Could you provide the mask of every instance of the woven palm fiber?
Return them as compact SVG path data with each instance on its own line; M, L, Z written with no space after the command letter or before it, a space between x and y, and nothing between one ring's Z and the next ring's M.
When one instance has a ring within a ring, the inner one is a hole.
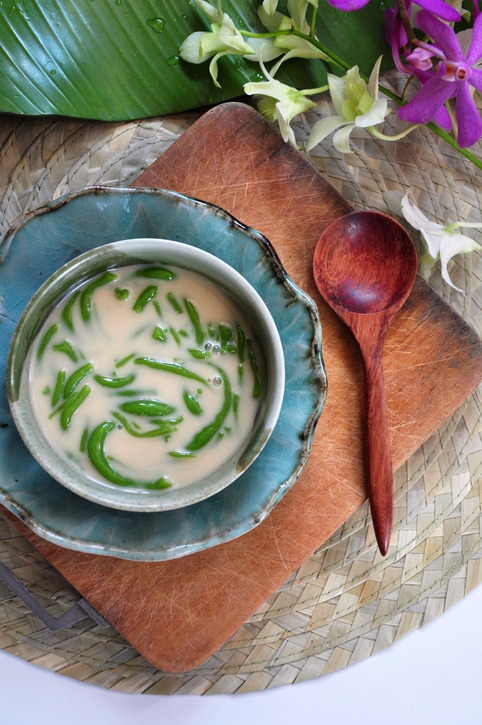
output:
M482 461L481 394L480 389L395 473L394 553L383 560L378 553L366 503L204 664L184 675L167 675L150 665L112 629L102 630L89 619L56 633L50 633L0 581L0 648L55 672L110 689L151 694L205 694L249 692L301 681L327 674L378 652L412 630L432 620L482 580ZM0 234L29 211L65 193L91 184L128 185L202 114L196 113L115 125L55 118L39 119L2 118L0 122ZM419 129L395 145L376 140L361 132L353 140L354 153L340 158L329 140L312 152L311 161L355 207L387 211L384 195L388 190L411 191L415 200L430 218L447 223L456 219L480 220L482 203L479 171L425 129ZM0 519L0 558L56 617L80 597L10 523ZM466 294L455 293L443 282L437 267L429 282L479 333L482 326L482 255L475 253L454 260L450 269L452 279ZM312 124L319 116L333 112L328 99L322 96L316 114L306 115L294 128L302 145ZM398 132L396 114L387 118L388 133ZM482 157L482 147L475 147L475 153Z

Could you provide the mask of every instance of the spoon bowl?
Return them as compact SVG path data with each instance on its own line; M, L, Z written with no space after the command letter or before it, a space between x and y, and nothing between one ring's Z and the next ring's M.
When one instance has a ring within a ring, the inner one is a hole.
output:
M382 556L387 553L391 533L393 514L393 476L382 364L383 345L389 325L410 294L416 277L418 262L414 245L406 230L389 216L373 212L353 212L337 219L326 228L319 240L314 254L313 265L314 278L321 295L353 332L360 348L364 362L367 402L367 434L366 447L368 492L376 537Z
M357 314L373 314L400 307L406 299L414 283L417 261L413 242L403 227L389 217L375 212L354 212L338 219L327 228L319 240L314 257L315 279L321 293L329 303L349 312Z

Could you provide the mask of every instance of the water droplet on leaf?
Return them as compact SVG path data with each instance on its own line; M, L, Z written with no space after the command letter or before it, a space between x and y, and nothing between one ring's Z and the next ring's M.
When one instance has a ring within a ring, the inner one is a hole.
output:
M265 76L261 73L257 72L250 76L250 81L253 82L265 81L266 80Z
M172 57L168 58L167 63L169 66L174 66L178 64L179 62L179 56L170 56Z
M146 21L148 26L156 32L161 34L164 30L165 25L165 21L163 19L159 18L153 18Z

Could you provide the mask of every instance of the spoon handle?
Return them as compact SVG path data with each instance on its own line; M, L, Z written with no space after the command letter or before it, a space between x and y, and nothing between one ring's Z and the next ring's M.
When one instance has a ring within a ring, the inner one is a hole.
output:
M386 555L389 545L391 533L393 516L393 474L389 432L382 363L381 350L379 355L364 355L366 378L367 412L367 443L366 448L368 487L370 505L376 538L382 556Z

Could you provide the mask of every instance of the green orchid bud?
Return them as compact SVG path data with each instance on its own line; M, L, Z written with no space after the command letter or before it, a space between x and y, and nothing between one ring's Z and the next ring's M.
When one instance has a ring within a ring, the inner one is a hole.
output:
M180 58L188 62L198 64L214 56L208 68L216 86L221 87L217 80L218 74L218 59L225 55L255 56L256 50L247 43L228 14L224 13L220 24L216 22L211 23L211 32L196 32L188 36L179 49Z

